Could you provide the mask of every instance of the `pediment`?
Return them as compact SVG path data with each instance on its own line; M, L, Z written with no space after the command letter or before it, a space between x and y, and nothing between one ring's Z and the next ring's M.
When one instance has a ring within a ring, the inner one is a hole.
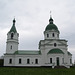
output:
M45 45L50 45L56 43L59 45L66 45L66 43L64 43L60 40L49 40L51 41L47 41L46 40Z

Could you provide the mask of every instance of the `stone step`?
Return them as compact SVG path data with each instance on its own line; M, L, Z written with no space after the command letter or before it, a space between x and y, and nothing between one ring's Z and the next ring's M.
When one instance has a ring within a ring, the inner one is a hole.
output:
M53 68L59 68L57 69L63 68L67 68L64 66L56 66Z

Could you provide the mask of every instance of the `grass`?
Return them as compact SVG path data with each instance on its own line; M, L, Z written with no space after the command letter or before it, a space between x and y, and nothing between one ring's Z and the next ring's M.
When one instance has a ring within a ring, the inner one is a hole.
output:
M56 69L46 68L40 67L42 68L24 68L20 67L22 68L9 67L0 67L0 75L75 75L75 68L65 69L67 68L61 69Z

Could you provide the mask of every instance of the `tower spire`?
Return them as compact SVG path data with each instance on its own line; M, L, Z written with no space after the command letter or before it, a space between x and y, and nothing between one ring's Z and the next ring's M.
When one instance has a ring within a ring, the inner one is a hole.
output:
M16 33L17 31L15 25L15 21L16 23L15 17L13 20L13 24L9 32L9 33L13 32Z
M52 18L51 11L50 12L50 18Z
M53 24L53 18L52 20L51 10L50 12L50 16L49 23L52 24Z

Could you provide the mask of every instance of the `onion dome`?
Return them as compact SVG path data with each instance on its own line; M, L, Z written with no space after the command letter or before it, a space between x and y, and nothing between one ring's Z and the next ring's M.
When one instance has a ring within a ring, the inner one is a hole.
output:
M59 32L58 28L53 22L52 16L51 18L50 16L49 22L50 23L46 26L45 31L50 30L55 30Z

